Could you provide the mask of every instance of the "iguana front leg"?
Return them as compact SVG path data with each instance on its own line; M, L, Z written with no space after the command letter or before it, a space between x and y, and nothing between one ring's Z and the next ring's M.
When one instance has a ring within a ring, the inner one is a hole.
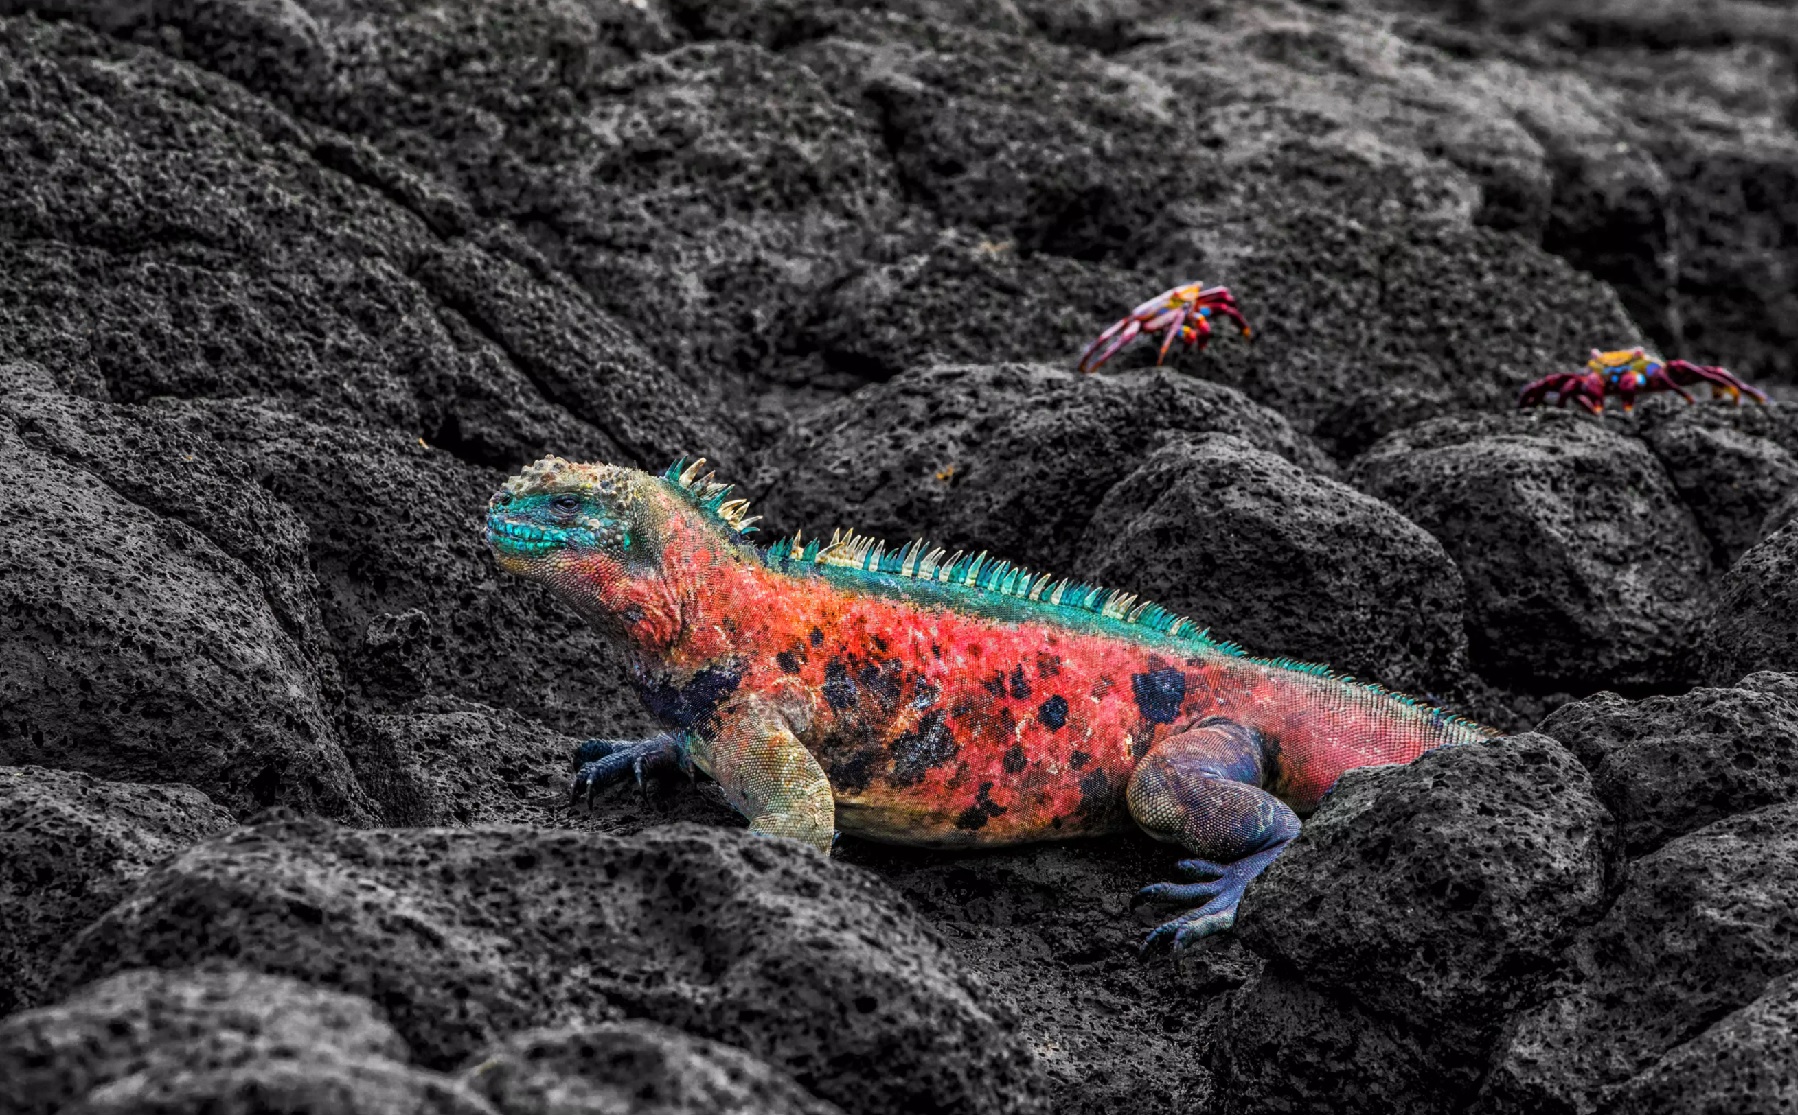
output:
M570 790L570 805L578 803L584 792L590 812L599 790L623 779L627 773L633 774L640 788L644 786L647 777L665 770L686 767L684 733L670 731L639 740L607 739L590 739L577 746L574 756L575 773Z
M703 734L691 742L689 753L694 764L718 781L731 805L747 818L753 832L794 838L829 854L835 836L835 804L831 786L820 764L795 735L786 716L769 703L757 697L742 697L719 708Z
M1300 833L1300 821L1293 809L1260 787L1270 774L1265 746L1260 733L1231 721L1216 717L1155 744L1139 761L1127 788L1127 805L1136 822L1152 836L1183 846L1196 857L1178 863L1180 871L1199 882L1155 884L1141 890L1137 901L1169 905L1193 905L1193 909L1156 928L1143 943L1145 949L1170 945L1176 948L1232 925L1246 886Z

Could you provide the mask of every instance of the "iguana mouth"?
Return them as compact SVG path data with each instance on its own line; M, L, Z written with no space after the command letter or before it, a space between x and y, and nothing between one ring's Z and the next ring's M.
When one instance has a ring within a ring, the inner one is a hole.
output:
M541 552L565 545L565 533L560 530L552 530L491 515L487 520L486 537L490 547L522 552Z

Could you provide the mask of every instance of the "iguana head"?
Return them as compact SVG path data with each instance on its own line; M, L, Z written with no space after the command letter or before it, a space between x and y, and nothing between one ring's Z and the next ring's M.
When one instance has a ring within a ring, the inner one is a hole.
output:
M578 464L553 456L537 461L509 479L488 503L485 537L501 570L547 583L591 620L623 626L630 634L671 636L679 631L679 607L662 562L670 503L654 477L632 469L601 464Z
M677 467L662 478L626 467L575 463L553 456L531 463L489 500L485 535L499 567L507 572L545 582L592 620L618 628L638 643L667 644L680 636L683 600L697 590L699 580L736 555L746 522L741 501L727 502L728 487L695 478L696 470Z

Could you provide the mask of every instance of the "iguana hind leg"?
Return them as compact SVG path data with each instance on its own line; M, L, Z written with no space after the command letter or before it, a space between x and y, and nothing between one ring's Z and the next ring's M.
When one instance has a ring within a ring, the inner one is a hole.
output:
M769 703L750 696L721 706L708 728L691 746L692 761L720 784L729 803L748 819L751 831L797 839L828 854L835 838L835 806L832 788L822 767L795 735L785 717Z
M1178 869L1198 882L1155 884L1141 890L1136 900L1164 905L1190 905L1194 908L1155 929L1144 941L1144 948L1178 947L1231 926L1246 886L1297 836L1301 823L1291 808L1260 787L1270 774L1267 753L1260 734L1235 722L1214 718L1156 744L1139 760L1127 788L1127 805L1136 822L1153 837L1183 846L1196 857L1179 862Z

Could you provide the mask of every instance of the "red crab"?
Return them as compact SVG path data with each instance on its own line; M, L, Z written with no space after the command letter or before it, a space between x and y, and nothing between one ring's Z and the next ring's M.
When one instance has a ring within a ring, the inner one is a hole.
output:
M1214 330L1210 318L1214 312L1235 321L1245 339L1253 336L1253 329L1241 313L1231 292L1224 286L1205 287L1197 282L1171 289L1143 303L1106 330L1085 349L1078 366L1080 372L1093 372L1141 333L1154 334L1166 331L1156 362L1159 367L1177 338L1203 350Z
M1557 404L1576 402L1593 414L1602 414L1608 394L1620 397L1624 412L1632 411L1637 393L1674 391L1688 402L1696 401L1686 387L1708 382L1714 398L1730 398L1739 404L1744 393L1760 404L1768 400L1764 392L1742 381L1722 367L1697 365L1683 360L1664 361L1640 348L1604 352L1594 349L1583 371L1554 373L1525 385L1518 394L1519 407L1542 404L1552 396Z

